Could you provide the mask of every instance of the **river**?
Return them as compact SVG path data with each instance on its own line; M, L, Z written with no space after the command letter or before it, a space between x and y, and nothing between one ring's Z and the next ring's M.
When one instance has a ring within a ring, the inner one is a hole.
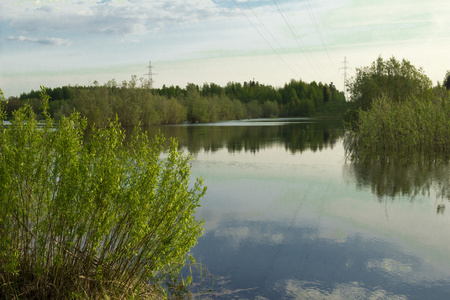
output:
M203 177L208 189L196 216L204 219L205 232L191 252L201 267L201 275L195 270L192 298L212 299L448 299L450 295L450 212L444 210L450 198L450 170L448 163L388 164L358 164L347 160L344 144L345 131L339 121L312 119L271 119L158 127L165 135L177 137L181 149L190 151L193 155L192 177Z

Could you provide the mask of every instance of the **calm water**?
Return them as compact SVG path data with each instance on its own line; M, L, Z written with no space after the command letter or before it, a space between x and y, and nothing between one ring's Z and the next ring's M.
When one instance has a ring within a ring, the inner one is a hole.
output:
M327 122L310 119L292 119L231 122L207 125L173 126L161 128L167 135L178 137L181 146L194 154L193 177L203 176L208 190L197 215L205 220L205 232L191 253L213 277L197 277L193 289L193 298L213 299L450 299L450 211L444 211L449 199L449 164L420 164L396 165L356 164L346 161L343 143L344 132L339 122Z

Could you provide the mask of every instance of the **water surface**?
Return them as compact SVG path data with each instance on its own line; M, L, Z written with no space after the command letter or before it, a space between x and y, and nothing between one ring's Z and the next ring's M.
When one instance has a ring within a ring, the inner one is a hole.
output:
M450 218L444 207L449 201L449 164L394 165L358 164L347 161L343 144L344 131L339 122L310 119L286 119L231 122L203 125L170 126L163 129L167 135L177 136L181 146L194 154L193 176L203 176L208 190L196 217L205 219L205 232L191 252L194 256L214 278L196 277L192 295L204 299L442 299L450 298Z

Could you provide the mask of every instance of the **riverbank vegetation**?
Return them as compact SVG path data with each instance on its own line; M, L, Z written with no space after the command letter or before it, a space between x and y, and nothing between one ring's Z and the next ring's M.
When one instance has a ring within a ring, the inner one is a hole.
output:
M176 142L172 141L170 148L165 150L163 137L158 136L151 143L145 134L135 134L132 140L124 146L125 135L118 122L109 122L107 127L101 129L93 128L89 136L85 138L86 120L78 113L72 112L69 117L61 116L60 122L54 122L48 111L48 97L43 93L42 122L38 122L32 108L27 105L12 113L11 124L0 129L0 299L104 299L119 298L156 299L165 294L162 285L168 279L174 279L186 261L189 249L194 246L202 231L202 222L195 219L193 214L206 190L200 178L190 183L190 157L178 152ZM6 112L0 108L0 119L5 120Z
M108 119L113 119L117 116L123 126L173 124L186 122L197 123L202 123L252 118L296 117L318 115L339 115L344 113L348 106L343 92L338 91L333 83L327 84L312 82L308 84L302 81L292 80L279 89L253 81L241 83L230 82L224 87L211 83L200 86L193 84L188 84L184 89L177 86L163 87L155 89L150 89L148 83L144 79L139 80L133 75L130 81L125 81L120 84L112 80L102 86L95 82L93 86L64 86L59 88L47 89L50 97L49 106L49 112L54 119L59 119L63 116L69 116L74 109L87 119L89 124L94 124L100 127L108 125ZM33 91L23 94L18 97L10 97L6 105L7 117L12 117L12 112L29 102L37 116L42 114L39 105L38 92Z
M346 143L350 155L360 159L374 156L385 158L415 159L424 156L430 157L434 156L447 157L450 152L450 95L449 88L450 72L446 75L443 85L432 86L431 80L424 74L423 70L415 68L408 60L397 61L394 57L388 60L383 60L380 56L371 66L357 69L356 76L349 87L353 107L346 116L351 125L352 130L348 135Z

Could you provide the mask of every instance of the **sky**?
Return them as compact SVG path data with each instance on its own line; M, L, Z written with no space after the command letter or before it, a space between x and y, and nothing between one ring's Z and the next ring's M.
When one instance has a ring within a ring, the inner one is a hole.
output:
M394 56L398 59L407 59L417 68L421 67L434 84L441 82L450 66L450 1L444 0L193 0L145 1L141 0L0 0L0 87L7 98L37 89L41 86L54 87L69 85L91 85L96 81L103 84L113 79L120 83L124 80L130 80L132 75L148 79L150 62L154 87L177 85L184 87L189 83L202 84L212 82L223 86L230 82L241 82L253 80L279 88L292 79L335 84L339 90L343 90L345 73L350 81L357 68L369 65L380 56L386 59Z

